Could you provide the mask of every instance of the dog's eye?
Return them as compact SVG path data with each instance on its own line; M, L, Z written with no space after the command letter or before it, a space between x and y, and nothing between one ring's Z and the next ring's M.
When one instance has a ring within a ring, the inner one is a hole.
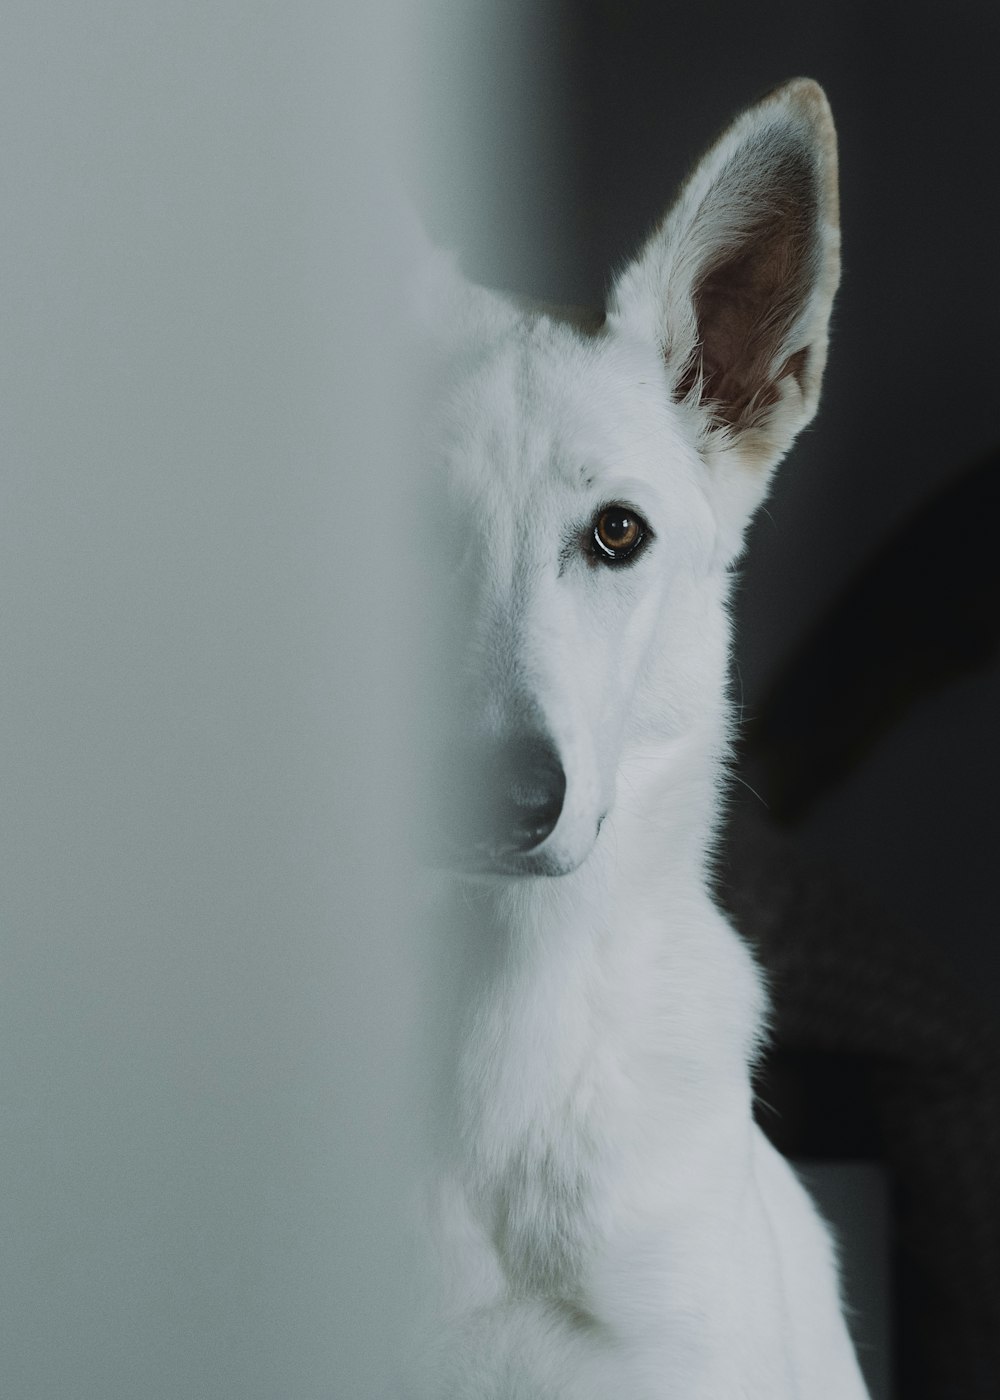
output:
M640 515L629 507L616 504L602 509L594 518L592 529L593 556L602 562L614 564L623 562L633 555L646 538L648 527Z

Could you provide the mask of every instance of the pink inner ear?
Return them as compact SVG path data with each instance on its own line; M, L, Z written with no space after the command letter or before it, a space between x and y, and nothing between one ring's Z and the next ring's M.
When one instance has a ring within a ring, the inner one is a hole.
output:
M711 406L716 420L733 428L751 427L779 400L781 380L790 375L801 379L809 359L809 346L781 356L814 285L817 263L815 175L811 161L792 159L774 185L757 197L750 222L736 246L716 248L694 289L693 302L699 334L699 349L677 383L677 395L683 398L699 388L700 401Z

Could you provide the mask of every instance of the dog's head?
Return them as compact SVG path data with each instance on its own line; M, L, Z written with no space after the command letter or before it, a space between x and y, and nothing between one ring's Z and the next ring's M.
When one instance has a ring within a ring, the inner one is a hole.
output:
M434 454L444 471L433 530L451 592L449 649L457 679L453 726L437 774L447 813L440 857L463 871L522 875L567 873L586 859L623 782L628 758L700 733L720 735L726 647L726 574L776 464L815 412L826 353L828 317L839 274L835 134L824 95L814 83L801 79L781 88L736 121L697 166L665 219L614 283L605 315L588 322L528 308L438 271L436 297L446 345Z

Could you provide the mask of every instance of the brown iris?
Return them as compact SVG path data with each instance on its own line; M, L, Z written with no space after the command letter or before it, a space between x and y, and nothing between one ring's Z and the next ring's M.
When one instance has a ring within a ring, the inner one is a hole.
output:
M593 540L596 547L595 553L603 562L621 562L628 558L642 542L645 532L645 523L637 513L624 505L612 505L601 510L595 518L593 528Z

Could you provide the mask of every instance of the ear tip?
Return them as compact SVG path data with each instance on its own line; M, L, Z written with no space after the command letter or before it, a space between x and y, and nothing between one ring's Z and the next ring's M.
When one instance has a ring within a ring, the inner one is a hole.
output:
M809 124L819 136L829 142L835 142L835 128L830 104L824 89L815 79L800 76L787 81L774 89L762 100L761 106L781 105Z
M825 108L829 106L824 89L818 81L808 76L799 75L778 85L772 91L772 96L784 96L787 100L805 104L818 104Z

